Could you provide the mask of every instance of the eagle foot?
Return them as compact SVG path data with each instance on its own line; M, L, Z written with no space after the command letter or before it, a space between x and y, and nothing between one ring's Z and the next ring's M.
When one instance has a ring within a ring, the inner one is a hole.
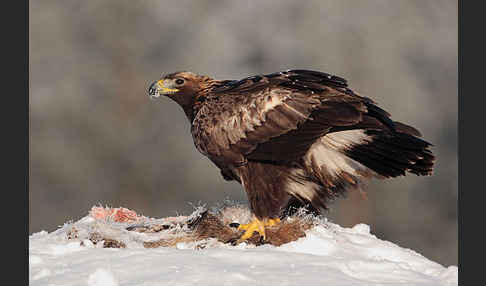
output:
M245 231L241 237L236 241L237 244L242 242L252 237L254 233L255 232L256 232L260 235L264 242L266 240L265 227L274 226L280 223L280 219L279 218L271 219L266 219L260 220L256 217L254 220L247 224L241 224L233 223L229 225L232 227L237 227L239 231L240 230L245 230Z

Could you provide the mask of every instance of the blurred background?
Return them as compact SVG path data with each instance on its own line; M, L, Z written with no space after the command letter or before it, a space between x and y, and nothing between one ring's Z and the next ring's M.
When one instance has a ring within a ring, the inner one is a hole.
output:
M30 233L42 230L52 231L65 222L85 216L93 205L124 206L151 218L192 213L193 205L204 204L212 208L227 199L246 204L245 193L239 184L224 181L216 167L195 149L185 115L175 103L163 98L151 102L146 93L149 84L163 74L183 70L187 70L221 79L237 79L260 73L268 73L291 68L320 70L347 78L354 90L375 100L397 120L416 126L432 144L437 158L435 173L432 177L409 176L386 181L371 181L366 188L368 200L364 200L357 191L349 193L346 199L337 200L325 216L344 227L366 222L376 236L414 250L446 266L458 263L457 202L458 169L457 156L457 52L457 0L400 1L375 0L295 1L135 1L129 0L91 1L30 1L29 46L30 73L30 154L29 187Z

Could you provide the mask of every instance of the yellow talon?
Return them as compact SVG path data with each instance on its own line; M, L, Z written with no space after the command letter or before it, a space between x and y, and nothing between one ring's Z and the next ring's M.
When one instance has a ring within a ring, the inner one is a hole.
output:
M280 219L278 218L274 219L268 219L266 224L264 225L267 226L272 226L276 225L280 223Z
M245 230L245 232L240 238L237 242L242 242L248 239L254 235L252 234L256 231L263 237L264 241L266 239L265 230L265 226L272 226L276 225L281 222L279 218L273 219L264 219L263 221L258 219L259 218L254 218L256 219L247 224L243 224L239 225L238 230Z

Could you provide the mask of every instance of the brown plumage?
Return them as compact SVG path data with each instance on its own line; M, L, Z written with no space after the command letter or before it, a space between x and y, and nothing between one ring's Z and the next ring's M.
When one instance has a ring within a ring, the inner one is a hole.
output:
M390 115L369 98L358 95L349 88L346 79L316 71L302 70L289 70L272 74L252 76L241 80L218 80L188 72L180 72L167 75L152 84L149 90L150 97L158 97L163 94L175 101L182 107L191 124L191 132L197 149L219 167L224 179L237 181L242 184L247 194L251 210L258 219L274 218L288 213L291 207L307 206L315 212L326 209L329 201L350 189L359 186L363 180L371 177L386 178L404 175L408 172L418 175L431 175L435 157L429 149L430 144L420 138L420 134L415 128L392 120Z

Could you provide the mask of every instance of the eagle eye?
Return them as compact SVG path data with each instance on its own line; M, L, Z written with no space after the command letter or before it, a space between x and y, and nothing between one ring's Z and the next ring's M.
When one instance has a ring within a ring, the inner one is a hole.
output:
M178 78L180 79L176 79L175 82L177 85L181 85L184 84L184 79Z

